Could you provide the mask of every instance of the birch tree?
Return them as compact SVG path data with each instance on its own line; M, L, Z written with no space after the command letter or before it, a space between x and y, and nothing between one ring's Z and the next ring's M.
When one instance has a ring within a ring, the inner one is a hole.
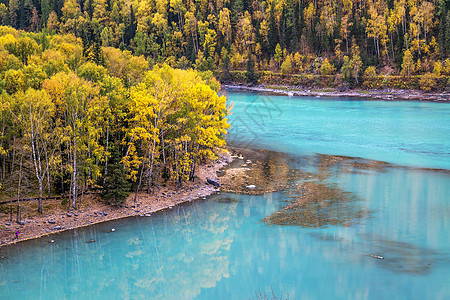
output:
M17 125L24 131L24 138L30 150L31 161L34 167L34 174L38 182L39 190L39 197L38 212L42 214L42 202L44 183L45 177L47 173L47 169L46 162L49 162L45 158L48 151L50 137L51 133L50 131L52 119L54 114L54 106L46 91L38 91L33 89L29 89L25 92L19 92L14 95L11 110L11 114L13 115Z
M75 73L59 73L44 82L43 87L48 93L56 106L57 115L64 129L65 138L63 140L67 146L68 155L70 159L71 182L72 208L76 210L79 187L79 172L80 164L87 163L92 169L92 177L98 177L100 173L99 167L92 163L93 156L100 156L103 150L98 141L103 128L99 126L100 117L106 106L106 101L105 97L100 96L99 88L88 82L80 78ZM82 160L87 151L89 152L88 159Z

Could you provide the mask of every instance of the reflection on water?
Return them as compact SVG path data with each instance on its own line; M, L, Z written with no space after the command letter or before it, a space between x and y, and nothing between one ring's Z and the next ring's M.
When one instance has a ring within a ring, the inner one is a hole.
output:
M108 298L143 299L193 299L200 294L201 289L215 286L220 279L229 277L229 264L228 257L233 238L228 229L230 218L234 213L236 203L228 202L217 207L214 211L201 209L199 205L183 206L166 213L157 214L150 218L135 218L102 224L8 247L1 248L0 277L0 299L30 299L42 294L44 299L104 299ZM106 231L112 226L117 229L114 233ZM54 239L55 243L49 243L49 239ZM234 199L231 195L225 199ZM85 243L92 240L96 242Z

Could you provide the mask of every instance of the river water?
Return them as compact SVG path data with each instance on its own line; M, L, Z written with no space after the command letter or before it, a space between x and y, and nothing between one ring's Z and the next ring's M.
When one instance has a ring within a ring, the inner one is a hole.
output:
M259 195L220 194L147 217L130 218L66 232L0 249L0 299L261 299L267 298L287 299L450 299L450 241L450 105L441 103L362 101L356 99L300 98L228 91L229 103L234 102L229 143L239 147L277 151L289 158L290 168L308 175L297 179L324 186L343 201L321 198L311 205L295 211L323 217L323 223L317 224L301 222L293 225L268 224L262 220L275 214L294 201L292 195L284 191ZM368 255L379 255L382 260Z

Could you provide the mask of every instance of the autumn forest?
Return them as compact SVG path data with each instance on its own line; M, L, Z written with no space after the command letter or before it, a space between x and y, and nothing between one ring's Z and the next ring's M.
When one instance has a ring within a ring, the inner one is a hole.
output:
M129 52L110 47L102 48L102 64L97 64L83 55L82 40L70 34L48 36L43 33L32 33L20 32L10 27L0 27L0 48L2 76L0 101L1 127L0 147L2 200L29 197L39 199L39 213L43 210L42 199L54 195L67 195L67 208L77 208L77 200L79 195L89 190L103 190L102 197L112 204L122 203L132 190L136 195L141 189L150 193L159 180L170 180L180 187L185 181L194 179L196 170L202 161L217 157L225 143L224 136L228 127L226 101L224 96L218 97L219 83L212 77L212 73L189 70L174 69L165 64L150 69L148 62L143 56L134 56Z
M331 86L343 84L354 86L376 87L383 86L406 88L442 89L448 87L447 78L440 77L450 75L450 1L446 0L313 0L281 0L259 1L235 0L227 1L187 0L136 0L132 1L114 0L5 0L5 4L0 4L0 19L3 24L31 32L43 31L48 34L61 33L71 33L82 40L84 56L98 63L102 63L101 47L115 47L128 50L138 56L143 55L151 66L158 63L164 63L177 68L194 68L201 71L212 70L221 80L271 83L275 74L293 85L313 79L313 83ZM304 74L318 75L317 79ZM339 75L330 79L328 75Z

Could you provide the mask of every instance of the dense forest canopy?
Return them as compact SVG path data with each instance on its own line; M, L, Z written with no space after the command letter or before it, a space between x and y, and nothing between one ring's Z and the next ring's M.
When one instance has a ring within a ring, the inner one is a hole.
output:
M185 181L194 179L197 167L203 161L216 158L225 144L225 135L228 127L226 101L225 96L218 96L219 84L212 76L212 71L200 73L194 70L174 69L165 64L151 68L144 56L134 56L130 52L111 47L99 48L102 61L96 62L90 52L83 51L83 41L72 34L49 34L19 31L10 27L0 26L0 179L2 200L33 196L39 198L39 211L42 212L42 197L59 194L71 195L68 207L76 208L78 195L90 188L104 188L103 197L114 203L124 201L131 189L136 192L144 189L150 193L154 187L166 180L174 181L179 187Z
M101 47L118 47L132 51L135 55L144 55L151 65L164 62L173 67L220 71L224 77L232 70L268 70L285 74L298 73L341 74L356 81L369 66L375 67L368 71L368 76L375 74L395 74L409 77L415 74L433 73L437 76L450 73L450 0L442 0L253 0L131 0L2 0L0 7L0 20L2 24L29 31L41 31L60 33L72 33L83 40L83 51L92 57L97 63L101 62Z

